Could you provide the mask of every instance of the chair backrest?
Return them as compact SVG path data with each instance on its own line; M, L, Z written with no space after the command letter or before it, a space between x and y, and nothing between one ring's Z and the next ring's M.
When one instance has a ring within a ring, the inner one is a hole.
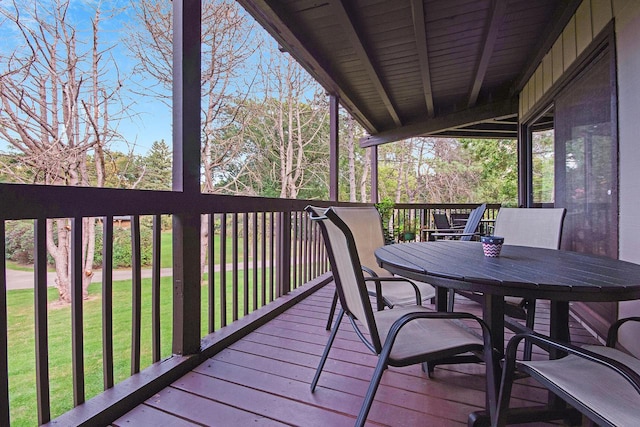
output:
M356 249L361 263L366 267L372 270L379 275L390 275L387 271L378 266L375 256L374 251L385 244L380 214L376 208L372 206L370 207L332 207L332 209L338 216L350 229L356 245Z
M460 240L464 241L468 241L472 239L472 234L475 233L484 215L486 208L486 204L483 204L471 211L469 215L468 219L463 231L463 236L460 237Z
M446 213L437 212L433 212L432 217L433 215L434 224L436 229L442 230L446 230L451 229L451 225L447 216Z
M527 246L552 249L559 249L561 242L563 223L566 212L565 208L501 208L498 213L495 223L494 235L504 237L504 244L509 245Z
M333 277L342 308L348 316L359 320L370 336L370 343L378 354L381 350L381 343L377 330L370 301L353 235L346 223L340 219L333 208L323 208L308 206L306 209L313 221L317 222L320 226L331 267ZM366 342L365 338L361 338Z

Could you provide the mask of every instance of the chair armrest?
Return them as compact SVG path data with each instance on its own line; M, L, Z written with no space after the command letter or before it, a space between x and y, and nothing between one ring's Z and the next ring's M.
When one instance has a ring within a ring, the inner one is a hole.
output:
M372 277L378 277L378 274L376 273L371 269L363 265L361 265L361 269L364 270L362 271L368 274Z
M620 327L624 324L630 321L640 322L640 317L629 317L620 319L613 323L609 329L607 337L606 345L609 347L614 348L616 343L618 339L618 332Z
M498 352L493 348L491 334L489 327L483 320L472 314L464 312L430 312L420 311L406 314L395 321L389 330L382 352L385 352L385 347L389 352L397 336L397 335L404 326L414 320L421 319L433 319L472 320L478 323L482 330L482 335L484 350L484 359L488 369L493 370L493 358ZM489 373L486 375L494 375Z
M515 362L518 344L524 339L528 340L535 344L541 348L553 348L604 366L614 371L621 376L633 386L636 391L640 394L640 375L630 368L619 361L610 358L570 344L561 343L543 335L533 332L527 332L516 335L509 341L506 352L506 359L505 370L509 369L513 370L515 366Z
M377 295L382 296L382 282L404 282L408 283L413 287L416 294L416 305L421 305L422 299L420 291L416 284L410 280L402 277L391 276L385 277L376 276L374 277L365 277L365 282L370 281L374 281L376 285L376 291Z

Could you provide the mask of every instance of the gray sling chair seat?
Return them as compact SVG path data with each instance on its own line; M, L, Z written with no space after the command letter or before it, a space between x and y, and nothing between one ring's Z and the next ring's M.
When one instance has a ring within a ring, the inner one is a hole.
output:
M381 219L376 207L364 207L333 207L333 211L351 230L362 265L362 268L366 275L373 277L388 277L383 281L367 281L367 288L370 294L376 298L377 309L381 311L385 307L392 308L396 306L413 305L428 301L435 297L435 289L430 284L404 279L394 278L392 274L378 265L373 251L385 244ZM336 293L333 300L328 319L326 329L330 330L338 298Z
M501 385L498 412L493 426L503 427L508 422L510 396L516 368L520 373L526 373L598 425L603 426L634 427L640 424L640 360L615 348L619 327L629 321L639 322L640 317L630 317L615 322L610 329L607 340L607 346L591 345L580 347L561 343L539 334L533 332L518 334L511 339L507 347L505 363ZM559 359L534 361L516 360L517 348L522 339L535 343L542 348L549 348L569 353L564 357Z
M525 246L552 249L560 249L562 232L566 209L562 208L501 208L497 216L493 234L504 238L504 245ZM505 297L505 314L510 317L525 320L525 327L533 331L535 319L535 300L516 297ZM479 303L483 303L482 295L466 292L457 292L460 294ZM505 323L509 329L519 332L524 330L521 325L512 320ZM531 360L531 344L526 341L524 351L526 360ZM448 302L452 304L452 297Z
M312 220L317 221L321 229L341 307L311 384L311 392L315 389L344 314L348 317L355 331L366 347L378 356L378 362L355 425L362 426L365 422L382 376L388 366L406 366L471 352L481 355L485 359L488 384L494 384L495 362L491 345L491 339L488 327L482 320L468 313L435 312L419 305L401 307L388 310L374 311L369 300L370 296L366 285L366 281L376 281L376 278L365 278L362 269L354 237L346 223L342 221L333 208L320 208L308 206L307 210ZM495 387L488 387L487 404L493 416L495 411ZM461 324L461 319L479 324L482 331L482 338Z

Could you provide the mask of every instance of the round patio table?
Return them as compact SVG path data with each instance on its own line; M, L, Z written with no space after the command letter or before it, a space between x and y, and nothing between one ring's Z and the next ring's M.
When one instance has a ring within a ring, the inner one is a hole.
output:
M407 243L384 246L374 252L380 266L395 274L434 285L437 290L437 310L446 311L446 298L448 289L478 292L484 294L483 318L490 328L494 347L499 351L504 350L504 296L511 296L550 300L550 337L569 343L569 301L620 301L640 298L640 265L605 257L567 251L504 245L498 258L485 257L480 242L449 241ZM551 352L550 357L559 356Z

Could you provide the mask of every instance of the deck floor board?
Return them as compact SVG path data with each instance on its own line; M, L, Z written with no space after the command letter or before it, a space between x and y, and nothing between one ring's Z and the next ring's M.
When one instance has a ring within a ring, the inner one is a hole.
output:
M310 392L309 386L329 334L324 328L333 293L333 286L327 286L219 353L115 422L114 426L134 425L281 426L352 426L359 410L377 359L362 344L346 320L342 324L315 393ZM401 368L390 367L384 374L368 419L367 425L410 426L466 426L468 414L484 407L484 365L480 364L438 365L432 379L428 378L417 365ZM517 383L513 391L512 406L538 405L546 400L547 391L529 379ZM573 319L570 324L573 341L578 344L595 343L593 337ZM544 333L549 327L549 305L538 303L536 329ZM457 310L480 314L480 306L466 300L460 300L456 306ZM552 425L547 423L531 423L524 426ZM543 352L535 350L534 357L542 357ZM513 335L510 331L504 331L507 339Z

